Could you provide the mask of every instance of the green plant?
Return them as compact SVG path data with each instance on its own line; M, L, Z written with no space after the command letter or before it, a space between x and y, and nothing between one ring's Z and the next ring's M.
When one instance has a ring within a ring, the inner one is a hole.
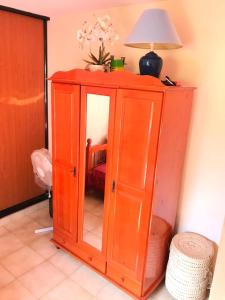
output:
M105 47L103 41L99 48L98 56L96 56L91 52L90 51L89 56L90 60L84 60L86 63L96 65L105 65L109 64L111 60L110 53L111 52L106 52Z

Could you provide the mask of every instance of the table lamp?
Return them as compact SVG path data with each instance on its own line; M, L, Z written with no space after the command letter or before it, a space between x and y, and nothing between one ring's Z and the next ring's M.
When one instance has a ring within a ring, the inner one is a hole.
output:
M139 62L140 74L143 75L151 75L159 78L162 67L162 59L152 50L159 49L174 49L181 48L182 45L175 28L168 15L166 11L161 9L148 9L143 12L133 29L126 42L125 45L130 47L146 49L150 49L150 52L141 58Z

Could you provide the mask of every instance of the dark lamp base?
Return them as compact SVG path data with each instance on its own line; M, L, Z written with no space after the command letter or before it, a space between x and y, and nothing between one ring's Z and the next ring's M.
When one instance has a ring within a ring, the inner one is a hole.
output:
M160 75L160 74L162 67L163 62L162 61L161 57L158 56L155 52L151 51L141 58L139 62L140 74L143 75L150 75L158 78Z

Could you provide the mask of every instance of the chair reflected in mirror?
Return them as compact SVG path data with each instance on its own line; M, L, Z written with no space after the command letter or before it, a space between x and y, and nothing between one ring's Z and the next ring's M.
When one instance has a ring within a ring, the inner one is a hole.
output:
M84 240L96 248L101 250L102 244L102 231L103 223L104 201L105 180L106 174L106 168L107 146L107 139L104 139L101 144L92 145L92 139L88 138L86 148L86 168L85 191L85 196L84 209L85 213L84 224Z

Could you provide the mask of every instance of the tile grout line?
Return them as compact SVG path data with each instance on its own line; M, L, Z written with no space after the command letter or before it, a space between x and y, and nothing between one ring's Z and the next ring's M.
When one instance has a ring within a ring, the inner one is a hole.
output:
M62 275L65 275L65 277L58 283L50 288L50 290L49 290L41 296L40 297L36 297L32 292L32 291L28 289L28 288L24 286L22 282L19 280L20 284L25 288L37 299L39 299L43 297L49 293L50 291L54 289L68 278L66 276L62 271L60 272L64 274ZM34 268L32 269L34 269L39 266L40 266L40 264L38 265ZM24 274L19 277L21 277L25 275L25 274L24 272ZM31 270L27 272L26 273L29 273ZM47 261L43 262L44 263Z

